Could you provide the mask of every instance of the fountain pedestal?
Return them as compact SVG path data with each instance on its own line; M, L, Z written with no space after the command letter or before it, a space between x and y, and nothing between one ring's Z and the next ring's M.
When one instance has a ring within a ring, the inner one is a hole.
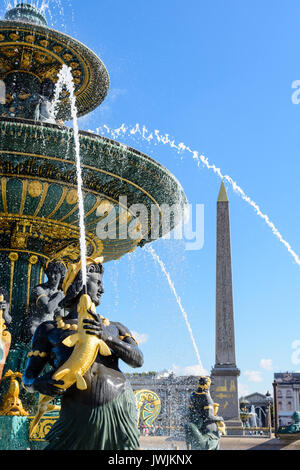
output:
M27 417L15 416L0 416L0 450L27 450L30 446L28 439L29 421Z

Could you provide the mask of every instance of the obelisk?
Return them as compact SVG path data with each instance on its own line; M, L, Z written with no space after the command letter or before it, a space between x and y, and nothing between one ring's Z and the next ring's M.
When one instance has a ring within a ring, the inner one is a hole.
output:
M228 434L240 434L240 431L233 429L242 426L239 414L238 383L238 379L240 372L236 365L235 342L234 315L232 275L230 223L229 202L224 182L222 182L217 203L217 242L216 265L216 363L211 373L212 383L212 387L211 392L214 399L220 406L218 414L224 418L228 430Z

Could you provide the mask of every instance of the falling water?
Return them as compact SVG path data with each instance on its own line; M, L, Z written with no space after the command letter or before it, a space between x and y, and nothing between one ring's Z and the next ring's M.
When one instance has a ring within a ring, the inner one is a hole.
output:
M53 108L54 110L59 101L59 97L64 86L66 87L69 93L69 97L71 109L71 114L73 122L74 140L75 155L76 159L77 183L79 211L80 241L80 249L82 268L83 285L86 286L87 281L86 266L86 262L87 252L86 247L85 228L84 217L85 219L83 192L82 190L83 184L81 167L80 150L79 133L77 113L76 102L74 91L73 78L71 69L65 65L63 65L58 75L58 80L56 85L55 94L53 102Z
M169 286L173 293L176 299L178 305L181 311L187 326L192 342L198 361L199 366L202 371L204 370L200 356L198 348L196 344L192 329L188 319L188 317L182 305L181 299L178 295L173 282L171 278L169 273L168 273L164 264L153 248L153 247L148 245L145 248L151 255L153 257L154 261L158 263L167 279Z
M253 201L250 197L246 195L242 188L229 176L223 174L219 168L209 162L208 158L202 155L197 151L192 149L183 143L176 143L175 140L171 140L169 134L161 135L159 130L149 132L145 126L141 126L137 123L135 127L129 127L124 124L122 124L120 128L112 130L106 125L102 127L97 128L96 132L101 135L108 134L113 138L120 137L121 134L132 136L138 134L146 141L167 145L178 152L182 152L186 151L190 153L196 161L199 166L204 165L207 169L211 170L223 180L227 181L232 187L234 191L241 196L243 200L253 208L258 216L264 220L273 233L286 248L291 255L298 266L300 266L300 259L289 243L284 239L282 235L267 215L263 213L257 203Z
M49 8L49 0L27 0L26 3L29 4L30 4L42 13L44 13L47 8ZM5 0L5 6L6 10L9 10L16 7L18 5L24 2L17 0Z
M51 26L54 26L54 22L55 22L57 18L63 19L65 15L64 12L64 8L61 0L26 0L25 4L29 4L36 8L42 15L47 16L48 24L50 20ZM10 10L18 5L23 2L19 0L4 0L4 7L5 11ZM65 24L60 24L60 26L65 27ZM70 10L72 6L68 5ZM57 14L53 11L56 10ZM66 0L63 2L66 3Z

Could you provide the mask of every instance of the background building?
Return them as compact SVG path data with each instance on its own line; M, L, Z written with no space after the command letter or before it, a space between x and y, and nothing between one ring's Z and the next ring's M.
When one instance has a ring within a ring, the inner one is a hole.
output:
M285 426L291 424L293 421L292 416L295 411L299 411L300 377L300 373L291 373L288 372L284 373L274 373L274 382L276 385L276 400L277 404L278 424L280 426Z
M247 408L249 412L253 412L256 414L256 418L257 426L260 427L267 427L268 425L268 400L266 396L260 393L256 392L255 393L248 395L244 397L248 402Z
M146 374L126 374L134 391L146 389L155 392L161 400L161 410L160 414L153 424L155 428L160 427L163 431L164 435L172 435L177 434L183 431L183 426L186 422L186 417L188 409L190 395L197 388L199 377L193 376L185 376L177 377L174 373L159 375L154 372Z

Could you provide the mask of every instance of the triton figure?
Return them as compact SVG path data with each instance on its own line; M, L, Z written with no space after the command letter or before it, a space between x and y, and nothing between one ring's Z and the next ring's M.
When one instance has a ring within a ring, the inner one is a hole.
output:
M188 418L189 422L185 427L187 445L191 447L192 450L219 450L221 435L226 433L223 418L217 415L219 405L214 403L211 397L210 392L211 381L209 377L200 377L197 391L193 392L190 399L190 404Z
M99 350L92 365L83 377L76 370L80 370L80 359L83 363L85 359L80 353L75 359L77 337L82 336L80 315L82 298L89 298L95 306L99 306L103 292L102 278L104 270L99 260L87 259L87 282L86 291L83 290L82 282L81 263L69 267L63 286L65 297L60 305L68 311L67 316L56 321L44 322L37 330L33 338L32 349L23 378L24 386L32 393L38 392L48 398L62 396L60 417L46 437L49 444L45 450L135 450L139 448L139 435L137 427L137 413L135 397L129 384L119 368L119 358L134 368L143 366L143 356L129 330L120 323L110 322L94 313L92 309L88 312L92 319L83 321L86 340L90 337L96 337L105 348ZM76 377L75 382L69 389L68 379L64 374L72 375L73 371ZM53 368L51 372L41 375L47 363ZM57 381L52 378L56 374L63 378Z

